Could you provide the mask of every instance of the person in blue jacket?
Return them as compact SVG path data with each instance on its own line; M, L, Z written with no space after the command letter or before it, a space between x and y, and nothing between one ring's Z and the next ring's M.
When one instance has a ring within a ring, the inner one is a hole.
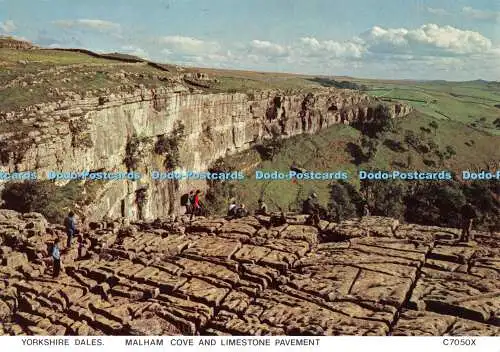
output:
M56 278L59 276L61 266L60 255L59 242L59 238L56 238L53 244L52 251L51 255L53 260L53 277Z

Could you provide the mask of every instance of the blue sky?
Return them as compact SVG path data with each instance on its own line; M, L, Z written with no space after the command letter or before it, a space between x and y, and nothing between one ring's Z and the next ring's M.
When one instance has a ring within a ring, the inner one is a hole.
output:
M103 0L0 0L0 34L24 38L46 47L81 47L104 52L120 51L163 62L197 66L334 75L346 75L371 78L468 80L477 78L500 81L500 0L123 0L119 1Z

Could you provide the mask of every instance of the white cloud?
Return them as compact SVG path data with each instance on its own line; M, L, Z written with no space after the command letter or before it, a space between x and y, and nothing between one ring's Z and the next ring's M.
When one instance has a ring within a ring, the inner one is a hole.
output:
M157 42L162 46L162 50L164 54L171 55L195 55L207 53L215 53L220 50L220 46L217 42L211 41L206 41L195 38L183 36L166 36L158 38Z
M4 22L0 22L0 33L4 33L6 34L14 32L17 28L17 27L14 22L15 21L9 20L8 20Z
M366 50L362 41L355 37L353 40L344 42L338 42L330 40L321 41L313 37L304 37L300 39L300 43L296 48L303 56L324 56L338 58L360 58Z
M462 13L466 16L472 19L486 21L500 22L500 11L492 11L475 9L471 7L465 7L462 9Z
M449 13L447 10L440 8L435 8L427 7L426 10L428 12L435 15L444 16L450 15L450 11Z
M492 41L477 32L459 29L449 26L441 26L434 24L427 24L415 29L408 29L404 28L392 29L386 29L376 26L362 35L369 50L373 52L384 53L415 53L440 55L453 54L458 55L488 52L492 47Z
M52 23L60 27L67 28L72 28L89 29L98 31L103 32L108 32L117 31L121 28L120 24L108 21L97 19L79 19L75 20L61 20L53 21Z
M289 54L289 50L287 47L267 41L256 40L252 40L249 45L249 49L252 54L268 56L273 56L277 57L286 56Z
M145 47L155 60L194 66L235 68L257 70L297 72L316 74L329 74L373 77L375 72L381 77L400 78L467 79L500 77L500 70L496 64L500 59L500 48L496 48L490 40L478 32L433 24L428 24L415 28L385 28L375 26L359 36L345 41L338 41L307 36L286 43L257 39L246 42L233 43L205 40L197 38L181 36L170 36L158 38Z

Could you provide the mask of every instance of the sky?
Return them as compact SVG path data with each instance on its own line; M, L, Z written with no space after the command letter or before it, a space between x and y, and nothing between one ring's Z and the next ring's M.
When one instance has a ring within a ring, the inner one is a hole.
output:
M9 35L28 40L45 47L79 47L101 52L123 52L156 61L190 66L301 73L308 74L387 79L500 80L500 0L119 0L0 0L0 35Z

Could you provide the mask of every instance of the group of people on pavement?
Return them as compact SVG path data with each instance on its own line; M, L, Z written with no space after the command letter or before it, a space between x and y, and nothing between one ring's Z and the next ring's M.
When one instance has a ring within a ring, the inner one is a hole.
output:
M194 216L200 216L205 214L206 210L204 205L200 198L202 193L200 189L196 190L191 190L188 194L184 194L181 198L181 205L185 207L186 211L186 214L190 214L190 220L192 220Z
M64 226L67 237L65 250L66 252L71 248L74 236L77 235L78 245L78 258L83 258L85 242L83 237L80 233L76 226L75 213L70 211L64 221ZM462 220L462 230L460 242L467 242L475 239L471 231L474 221L477 217L476 211L469 201L460 209ZM318 197L316 193L311 193L302 205L302 213L310 216L306 220L309 225L318 226L321 218L322 208L318 202ZM184 195L185 199L181 199L181 204L186 207L186 213L190 215L190 221L194 216L205 215L204 206L200 199L201 194L201 190L192 191L188 194ZM61 255L60 240L58 236L54 241L50 253L53 263L53 277L57 279L61 270ZM231 198L228 207L227 216L236 218L240 218L250 215L244 203L238 204L235 198ZM258 201L258 206L254 213L257 215L270 215L266 204L261 197ZM370 210L366 201L363 207L363 216L370 216ZM281 216L275 220L281 223L286 222L284 212L281 210Z
M85 243L83 236L76 227L75 213L72 211L70 211L67 216L64 220L64 226L67 238L66 243L65 252L69 251L72 245L73 239L76 234L78 243L78 258L83 258L84 249ZM59 276L61 269L61 257L60 238L57 236L52 245L50 252L53 262L53 277L56 278Z

